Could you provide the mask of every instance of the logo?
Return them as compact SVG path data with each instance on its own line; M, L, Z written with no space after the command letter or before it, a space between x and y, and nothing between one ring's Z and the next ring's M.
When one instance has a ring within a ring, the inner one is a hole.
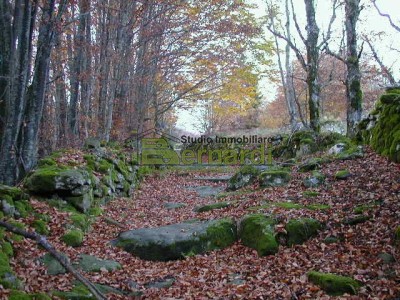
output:
M202 137L192 138L187 136L183 136L179 139L175 137L172 139L167 136L167 138L142 138L140 150L140 164L145 165L246 165L263 165L267 162L272 163L271 149L268 145L276 144L277 138L263 138L255 136L245 136L238 138L212 137ZM181 150L179 146L183 146Z

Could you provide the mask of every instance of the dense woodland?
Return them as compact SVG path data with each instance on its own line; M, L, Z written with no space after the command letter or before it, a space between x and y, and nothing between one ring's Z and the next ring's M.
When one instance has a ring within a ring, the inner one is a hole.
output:
M106 141L112 140L121 141L148 128L173 129L179 109L190 109L201 103L204 111L202 131L206 133L256 127L285 128L309 127L318 133L322 121L347 120L347 133L353 136L355 125L360 121L363 107L368 111L385 85L395 83L392 71L385 65L375 50L374 37L357 35L357 21L364 6L376 7L377 13L382 13L375 1L362 3L358 0L332 1L332 16L325 33L320 29L317 20L314 1L305 1L306 24L299 24L293 5L289 0L278 4L268 0L265 18L255 18L257 6L246 1L160 1L156 0L136 1L93 1L89 0L69 1L9 1L3 0L0 7L1 25L0 73L0 123L1 143L0 181L10 184L14 183L35 166L38 155L43 156L56 149L82 145L84 139L94 136ZM276 98L266 102L260 91L260 78L266 78L280 86ZM332 25L342 22L343 33L339 48L331 45ZM399 30L388 14L381 19ZM373 60L363 53L368 44ZM279 58L276 66L273 62L274 55Z

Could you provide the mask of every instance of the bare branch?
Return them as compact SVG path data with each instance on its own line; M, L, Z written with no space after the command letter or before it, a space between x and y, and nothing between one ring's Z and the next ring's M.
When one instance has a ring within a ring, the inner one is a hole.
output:
M326 36L323 40L318 47L319 48L330 40L332 32L332 25L336 18L336 9L342 5L340 2L337 6L337 4L338 0L334 0L332 6L332 14L328 27L326 34Z
M0 219L0 226L5 228L9 231L35 241L38 244L48 251L57 261L77 279L85 285L93 295L97 299L101 300L105 300L106 298L98 289L95 285L88 280L82 275L69 263L65 257L61 256L59 252L49 243L45 237L40 235L35 232L28 232L12 225Z
M305 37L303 35L299 26L295 12L293 1L294 0L290 0L292 9L292 14L293 20L295 24L296 29L300 37L305 45L307 45L307 41Z
M271 25L268 25L267 28L272 34L284 40L289 44L290 48L294 51L296 56L300 62L303 68L306 69L307 65L306 61L305 60L300 51L293 42L283 35L278 32L273 30L271 27Z
M381 11L377 5L376 2L376 0L371 0L379 14L380 15L383 17L387 18L388 19L391 26L395 29L400 32L400 27L395 24L394 23L392 20L391 16L388 14L381 12Z
M367 36L364 36L363 38L364 40L368 45L371 51L374 58L379 65L382 71L387 77L390 83L390 84L395 85L396 83L396 82L391 71L387 68L379 57L374 47L371 42Z

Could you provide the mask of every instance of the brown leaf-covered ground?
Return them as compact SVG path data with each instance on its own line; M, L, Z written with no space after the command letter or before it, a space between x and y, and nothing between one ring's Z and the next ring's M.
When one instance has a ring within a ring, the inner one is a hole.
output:
M327 176L326 185L312 190L320 193L314 197L307 197L302 193L306 190L301 181L307 174L298 173L294 167L292 181L288 186L261 190L254 186L241 193L232 193L217 201L230 201L234 204L228 208L198 214L192 210L197 205L216 201L210 198L199 198L195 192L186 190L184 186L205 185L225 185L196 180L196 171L185 174L175 172L146 178L132 199L117 199L107 204L103 215L96 220L82 247L76 248L67 247L60 240L68 220L68 213L60 212L44 203L31 199L36 210L51 216L49 241L59 250L68 254L73 261L79 253L95 255L101 258L116 260L122 264L122 270L110 272L84 274L93 282L106 284L129 292L131 281L138 283L144 299L331 299L322 290L307 281L307 271L314 270L352 276L364 284L358 296L343 296L336 299L395 299L400 296L400 249L393 246L393 231L400 223L400 165L391 163L368 150L364 158L351 161L334 162L324 166L321 171ZM263 205L259 212L278 214L280 223L277 227L281 229L288 219L303 216L314 217L326 223L326 228L316 237L303 244L289 248L281 246L278 254L259 258L256 252L237 243L226 249L171 262L151 262L143 261L119 249L109 245L109 241L116 237L123 229L105 222L106 216L126 225L126 229L161 226L194 218L209 219L231 216L238 220L244 215L255 211L248 208ZM15 244L16 255L12 262L17 274L25 283L25 289L29 292L49 292L56 289L67 290L71 288L72 275L49 276L36 259L45 252L30 241L26 240ZM353 215L353 208L359 204L379 204L364 212L372 217L369 221L353 226L342 224L342 220ZM288 209L264 205L269 202L283 202L288 201L304 204L317 203L330 205L330 210ZM144 288L145 283L173 276L176 280L171 287L162 289ZM353 174L349 179L339 181L334 178L335 171L347 168ZM163 207L163 202L180 202L188 205L183 208L169 211ZM383 252L391 253L397 262L385 265L377 255ZM324 244L324 239L330 235L340 238L340 243ZM0 294L6 299L7 291L0 289ZM122 299L122 296L112 295L109 299ZM202 172L201 176L214 174Z

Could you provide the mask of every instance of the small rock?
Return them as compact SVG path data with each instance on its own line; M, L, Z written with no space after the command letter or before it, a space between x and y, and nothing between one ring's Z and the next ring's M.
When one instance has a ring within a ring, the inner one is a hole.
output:
M145 285L146 288L153 288L160 289L167 288L171 287L176 280L175 278L171 277L167 277L163 279L151 282L150 282L146 284Z
M347 170L341 170L337 172L336 171L335 177L336 179L341 180L345 180L351 176L351 173Z
M342 143L339 143L331 147L328 151L328 155L337 155L344 152L346 148L346 144Z

